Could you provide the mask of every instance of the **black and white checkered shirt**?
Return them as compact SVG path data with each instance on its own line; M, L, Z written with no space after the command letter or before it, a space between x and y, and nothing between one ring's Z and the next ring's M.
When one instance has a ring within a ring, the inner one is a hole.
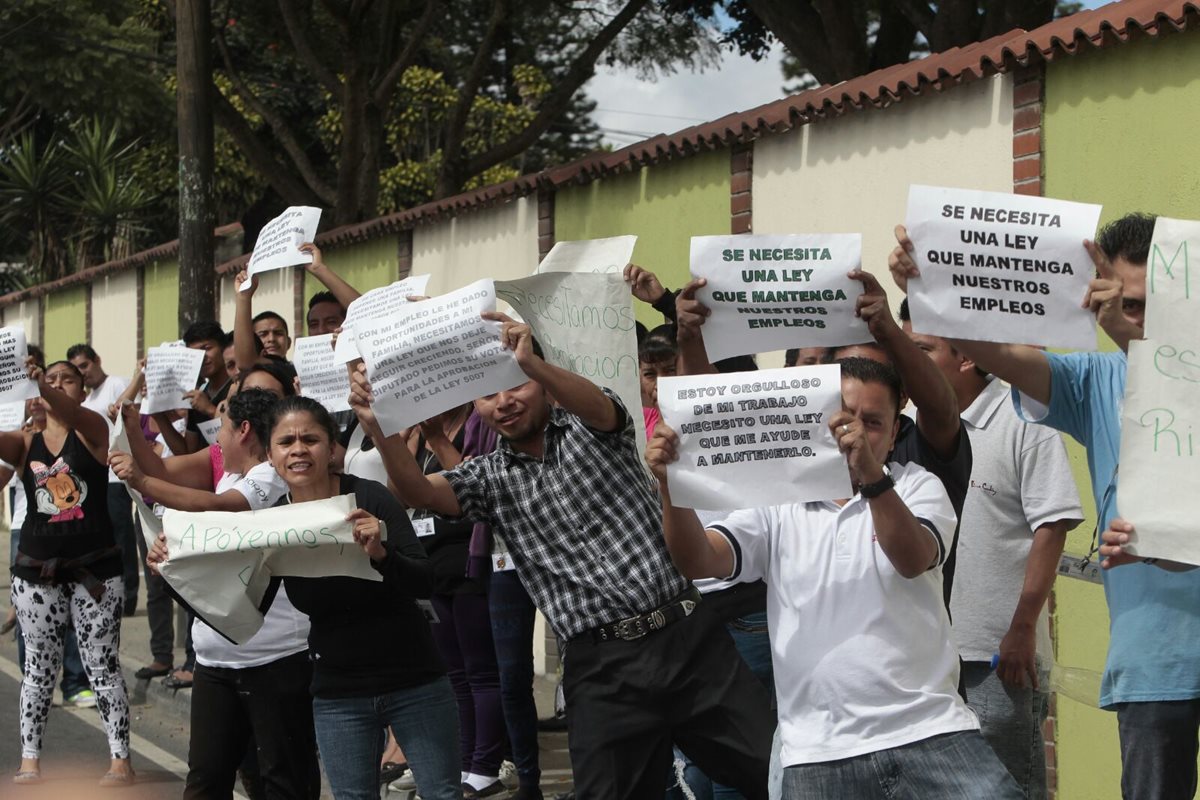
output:
M684 591L688 584L673 565L663 539L660 503L653 485L641 465L633 421L615 394L605 390L620 412L623 424L614 432L600 432L586 426L577 416L555 407L545 430L544 458L540 459L514 451L503 438L493 453L464 462L444 475L457 495L463 517L490 524L504 539L524 585L557 634L568 639L596 627L655 609Z

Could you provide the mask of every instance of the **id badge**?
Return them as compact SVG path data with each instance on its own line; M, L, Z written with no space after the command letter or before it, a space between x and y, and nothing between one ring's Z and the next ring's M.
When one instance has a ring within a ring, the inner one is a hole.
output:
M412 523L417 537L422 538L434 535L435 531L435 519L426 517L422 518L413 519Z
M492 566L494 572L500 572L515 570L515 565L508 553L492 553Z

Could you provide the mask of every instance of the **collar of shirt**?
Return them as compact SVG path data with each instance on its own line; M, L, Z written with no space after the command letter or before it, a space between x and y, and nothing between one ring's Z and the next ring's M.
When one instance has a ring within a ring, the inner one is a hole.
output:
M508 439L500 436L497 442L496 451L503 454L507 458L511 460L541 461L550 448L552 430L560 431L566 429L569 425L569 412L555 406L551 411L544 429L545 441L543 447L543 457L539 458L513 449Z
M961 413L961 418L970 428L975 429L985 428L1009 395L1008 387L994 376L989 376L989 381L987 385L966 410Z

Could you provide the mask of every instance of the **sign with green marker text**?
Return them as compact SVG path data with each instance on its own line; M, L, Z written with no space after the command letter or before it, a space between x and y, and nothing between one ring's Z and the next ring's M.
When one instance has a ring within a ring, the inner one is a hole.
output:
M771 235L703 236L691 238L690 268L693 278L706 278L707 284L696 295L712 312L702 328L707 356L712 362L731 357L798 347L837 346L872 341L864 321L855 316L856 299L862 293L862 284L847 277L847 273L861 266L861 236L857 234L806 234L802 235Z
M1123 412L1117 504L1119 516L1136 526L1128 550L1139 555L1200 565L1200 538L1195 521L1200 511L1200 333L1194 323L1200 312L1200 222L1157 218L1147 269L1146 339L1130 342Z

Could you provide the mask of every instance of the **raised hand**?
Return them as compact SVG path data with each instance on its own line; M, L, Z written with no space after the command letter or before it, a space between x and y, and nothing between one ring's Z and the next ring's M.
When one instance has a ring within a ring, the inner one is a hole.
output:
M373 561L383 561L387 556L387 552L381 543L383 527L379 519L363 509L359 508L351 512L345 519L354 523L353 535L355 541Z
M907 293L907 279L920 277L920 272L912 256L915 249L904 225L897 225L893 231L898 244L889 255L888 262L889 270L896 285L902 292Z
M482 318L493 321L502 323L500 338L503 347L513 352L518 363L523 369L531 364L535 357L532 347L532 333L530 327L524 323L519 323L500 312L489 311L481 314Z
M691 281L682 288L676 299L677 327L677 337L680 342L691 340L697 340L701 338L701 328L711 312L709 308L696 298L696 292L708 284L705 278L699 278Z
M903 335L891 311L886 293L873 274L859 269L848 272L848 277L863 283L864 291L856 300L856 315L865 321L872 336L881 344L898 334Z
M883 477L882 465L872 451L862 421L842 409L832 416L829 423L840 451L845 455L852 475L859 484L874 483Z
M631 292L634 297L644 302L652 305L660 300L666 291L654 272L632 263L626 265L623 274L624 280L630 284Z
M665 487L667 483L667 465L678 459L678 437L675 431L660 420L648 442L644 459L661 486Z

